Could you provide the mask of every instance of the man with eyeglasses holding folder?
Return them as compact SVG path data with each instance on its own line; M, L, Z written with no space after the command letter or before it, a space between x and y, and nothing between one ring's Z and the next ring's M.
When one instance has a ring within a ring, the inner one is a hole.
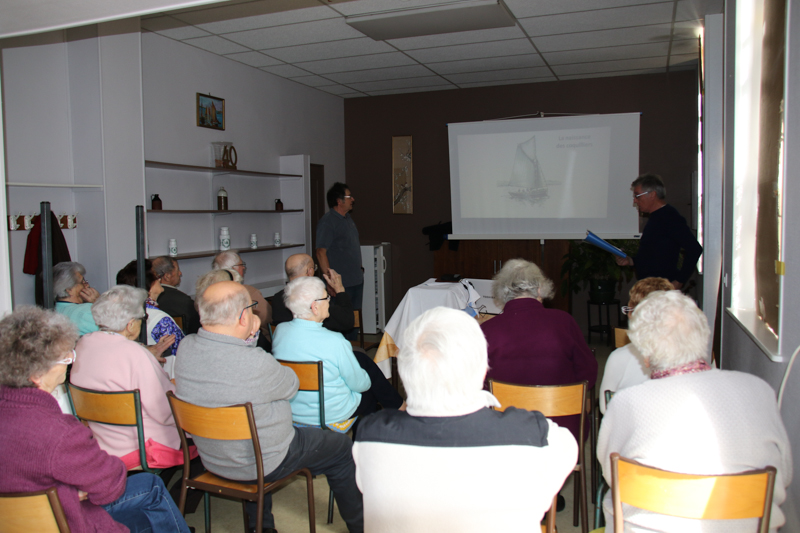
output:
M638 251L634 257L615 258L619 266L633 266L636 271L636 276L639 280L651 277L661 277L669 279L675 289L680 290L692 274L703 250L692 231L688 226L684 217L679 214L677 210L665 202L666 192L665 187L660 177L654 174L644 174L632 182L633 203L640 213L649 215L649 219L643 230ZM684 256L679 270L678 262L682 251Z

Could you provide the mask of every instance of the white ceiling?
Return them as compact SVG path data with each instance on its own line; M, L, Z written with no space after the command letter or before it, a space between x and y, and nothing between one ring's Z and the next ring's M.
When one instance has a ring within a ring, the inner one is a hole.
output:
M237 0L143 17L142 28L282 77L344 98L484 86L666 72L696 67L698 52L697 38L705 14L722 12L724 0L503 0L517 21L514 27L375 41L346 24L345 16L374 13L392 9L440 4L445 0Z

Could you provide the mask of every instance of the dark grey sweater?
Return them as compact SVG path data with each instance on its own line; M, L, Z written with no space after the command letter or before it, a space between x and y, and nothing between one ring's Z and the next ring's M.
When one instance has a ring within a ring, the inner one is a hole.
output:
M261 448L265 476L276 469L284 458L295 433L289 401L298 390L299 382L293 371L280 365L269 353L238 338L209 332L202 328L195 334L187 336L179 346L175 367L176 395L183 400L206 407L217 407L252 402ZM218 475L237 480L251 480L257 477L251 441L222 441L193 437L202 461L208 470Z

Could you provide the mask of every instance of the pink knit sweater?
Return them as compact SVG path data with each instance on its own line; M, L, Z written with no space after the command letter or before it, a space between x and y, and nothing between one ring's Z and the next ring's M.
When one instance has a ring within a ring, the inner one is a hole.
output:
M57 401L50 394L35 388L0 388L0 492L33 492L56 486L72 533L95 532L129 532L128 528L114 521L101 506L113 502L123 494L126 484L126 470L121 460L102 451L92 436L91 431L71 416L62 414ZM78 497L78 489L88 493L88 499L81 502Z

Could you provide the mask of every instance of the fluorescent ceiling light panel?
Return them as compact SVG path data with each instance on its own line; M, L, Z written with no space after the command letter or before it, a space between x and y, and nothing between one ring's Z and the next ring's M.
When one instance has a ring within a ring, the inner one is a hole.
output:
M514 26L516 22L514 18L500 0L463 0L422 7L388 11L366 15L349 16L345 18L347 24L377 41L466 31Z

